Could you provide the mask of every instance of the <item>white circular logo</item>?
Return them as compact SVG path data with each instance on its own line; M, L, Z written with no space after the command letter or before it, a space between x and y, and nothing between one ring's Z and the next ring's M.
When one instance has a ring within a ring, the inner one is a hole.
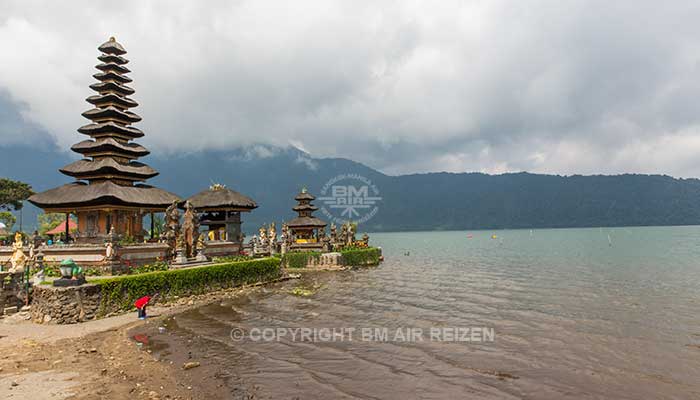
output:
M369 179L361 175L355 174L341 174L331 179L325 183L321 190L321 196L317 199L322 202L321 211L325 216L334 222L340 224L350 221L360 223L364 223L373 217L378 211L378 203L383 199L379 195L379 191L376 185Z

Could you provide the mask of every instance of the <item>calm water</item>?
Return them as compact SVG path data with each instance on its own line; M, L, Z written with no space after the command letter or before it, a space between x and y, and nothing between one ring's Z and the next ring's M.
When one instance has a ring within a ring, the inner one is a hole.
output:
M577 229L373 234L372 242L383 247L386 260L380 267L347 272L325 273L269 287L239 299L204 306L168 321L168 333L154 336L154 343L161 345L160 357L178 359L188 352L190 357L207 360L202 364L236 396L254 395L261 398L315 398L436 399L449 398L508 399L617 398L621 399L700 398L700 227L660 227L652 228ZM496 341L483 343L421 341L413 342L387 341L317 342L284 340L271 342L231 341L229 333L232 328L295 327L386 327L390 328L477 327L493 327ZM293 287L315 288L315 295L305 298L288 294Z

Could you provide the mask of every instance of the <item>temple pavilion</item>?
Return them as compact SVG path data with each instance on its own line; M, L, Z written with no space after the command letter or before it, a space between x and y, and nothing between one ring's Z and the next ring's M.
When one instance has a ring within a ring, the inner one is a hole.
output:
M298 195L294 199L299 203L292 209L299 214L296 218L286 222L287 227L289 228L292 239L292 249L297 249L301 250L306 249L310 250L315 249L320 249L322 245L319 240L319 231L324 230L327 223L312 215L318 208L311 203L316 198L306 190L305 186Z
M48 213L65 213L67 221L71 213L77 216L78 228L75 239L79 242L98 242L104 239L113 227L118 235L141 241L144 237L142 222L145 215L151 212L151 222L155 212L163 212L172 202L181 200L175 194L144 184L146 180L159 174L156 170L136 160L149 154L149 150L131 140L144 136L143 132L131 125L141 120L140 116L128 110L139 105L129 97L136 91L127 85L133 80L125 75L131 71L125 66L129 61L122 56L127 53L123 46L111 37L107 42L97 47L102 54L97 57L101 63L95 67L100 71L92 76L99 81L89 86L97 93L85 99L95 107L81 114L92 122L79 128L78 132L90 137L72 146L72 150L85 157L60 169L63 174L73 177L77 181L31 196L29 201ZM151 237L153 237L153 222L151 223Z
M206 233L210 241L228 241L236 243L240 245L243 241L243 237L241 229L241 212L249 212L258 207L255 201L248 197L238 192L227 188L223 185L219 184L214 184L209 188L192 196L187 199L192 205L198 213L201 213L200 220L200 224L207 226Z

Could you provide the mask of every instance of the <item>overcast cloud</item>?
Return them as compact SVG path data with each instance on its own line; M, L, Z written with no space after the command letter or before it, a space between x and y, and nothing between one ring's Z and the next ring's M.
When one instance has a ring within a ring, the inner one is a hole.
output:
M75 130L86 122L79 114L87 109L98 46L113 34L127 49L142 122L137 125L147 133L141 141L156 154L261 143L296 146L318 157L337 156L355 159L390 174L433 171L526 171L568 174L640 172L692 177L700 175L700 1L427 1L194 1L44 2L3 0L0 6L0 107L0 137L4 142L31 141L29 131L49 132L63 149L83 138Z

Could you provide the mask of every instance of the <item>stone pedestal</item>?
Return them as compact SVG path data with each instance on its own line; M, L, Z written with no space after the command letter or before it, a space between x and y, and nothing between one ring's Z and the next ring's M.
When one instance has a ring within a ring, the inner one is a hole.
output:
M188 263L188 261L187 257L185 257L184 253L182 250L178 250L176 254L175 260L174 260L173 264L184 264Z
M60 278L53 281L53 286L60 287L80 286L86 283L85 277L81 277L76 279L64 278Z
M102 269L104 270L102 271L108 272L112 275L117 275L121 274L125 272L126 266L124 265L120 262L116 260L112 260L110 261L106 261L103 265Z
M199 250L197 253L195 260L197 262L207 262L208 260L206 256L204 255L202 250Z

